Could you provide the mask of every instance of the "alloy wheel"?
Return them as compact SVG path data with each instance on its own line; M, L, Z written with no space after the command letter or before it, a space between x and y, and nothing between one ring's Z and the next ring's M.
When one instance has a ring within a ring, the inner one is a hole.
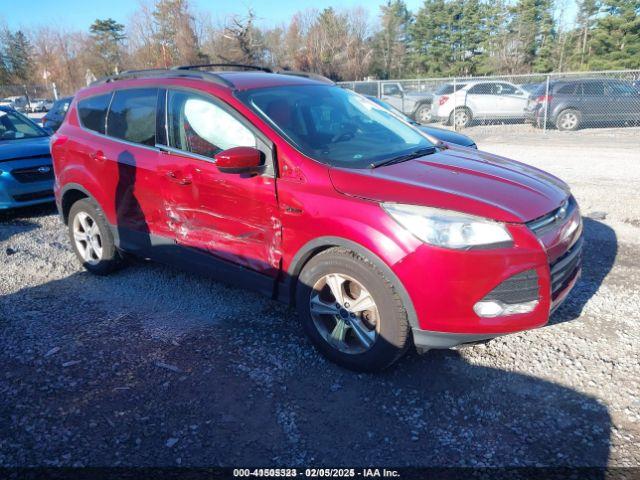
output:
M378 309L372 296L369 292L360 282L346 275L333 273L322 277L314 285L309 301L310 312L315 326L326 342L340 351L349 354L358 354L369 350L375 343L378 335L380 319Z
M99 228L96 222L90 215L81 210L75 217L73 221L73 234L75 245L80 255L84 261L91 265L97 265L102 259L103 253L102 240Z
M459 110L455 112L454 117L454 124L459 127L464 127L468 122L468 113L464 110Z
M567 130L571 130L576 127L578 122L578 118L576 114L572 112L568 112L563 115L560 121L560 125L562 129Z

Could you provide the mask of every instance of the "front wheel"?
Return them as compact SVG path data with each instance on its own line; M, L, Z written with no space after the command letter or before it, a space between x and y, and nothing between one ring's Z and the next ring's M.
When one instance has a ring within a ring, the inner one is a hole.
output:
M296 304L304 329L318 350L330 360L347 368L358 371L378 371L390 365L404 354L410 342L410 330L406 312L399 296L388 279L372 262L354 252L340 248L330 248L312 258L305 266L299 277L296 294Z

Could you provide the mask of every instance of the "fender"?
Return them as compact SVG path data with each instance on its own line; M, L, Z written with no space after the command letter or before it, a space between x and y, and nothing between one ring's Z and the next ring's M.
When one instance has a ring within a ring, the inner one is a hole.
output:
M418 328L417 316L412 302L403 285L388 265L377 255L363 246L345 238L332 236L322 236L309 241L298 250L291 261L288 271L284 273L284 279L278 292L278 300L295 306L295 290L298 276L309 259L317 253L330 247L341 247L355 252L371 261L385 275L401 298L408 316L409 323L412 328Z
M65 224L67 223L67 212L63 211L64 206L63 201L66 193L72 190L76 190L82 192L84 195L92 200L102 209L102 206L97 202L96 197L83 186L79 184L75 183L67 183L61 188L60 193L60 205L56 205L58 206L59 213L62 219Z

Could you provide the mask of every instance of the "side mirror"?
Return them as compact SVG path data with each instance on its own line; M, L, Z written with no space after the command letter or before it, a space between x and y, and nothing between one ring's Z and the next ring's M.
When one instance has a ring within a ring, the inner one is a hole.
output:
M259 150L252 147L234 147L223 151L215 155L216 165L220 171L224 173L247 174L254 174L259 173L264 164L264 154Z

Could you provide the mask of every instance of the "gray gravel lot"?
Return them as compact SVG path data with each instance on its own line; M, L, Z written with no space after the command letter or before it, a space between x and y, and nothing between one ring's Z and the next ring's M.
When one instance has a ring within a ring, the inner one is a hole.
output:
M584 130L571 135L553 131L544 137L524 126L506 138L499 128L484 127L467 131L483 149L525 161L555 173L570 183L586 217L586 251L583 280L546 328L501 338L482 346L408 356L390 370L378 375L355 374L330 364L314 351L292 312L274 301L164 266L139 262L108 278L93 277L80 269L70 249L65 229L51 208L31 209L1 218L0 226L0 466L267 466L372 465L399 466L521 466L640 466L639 334L640 308L640 130Z

